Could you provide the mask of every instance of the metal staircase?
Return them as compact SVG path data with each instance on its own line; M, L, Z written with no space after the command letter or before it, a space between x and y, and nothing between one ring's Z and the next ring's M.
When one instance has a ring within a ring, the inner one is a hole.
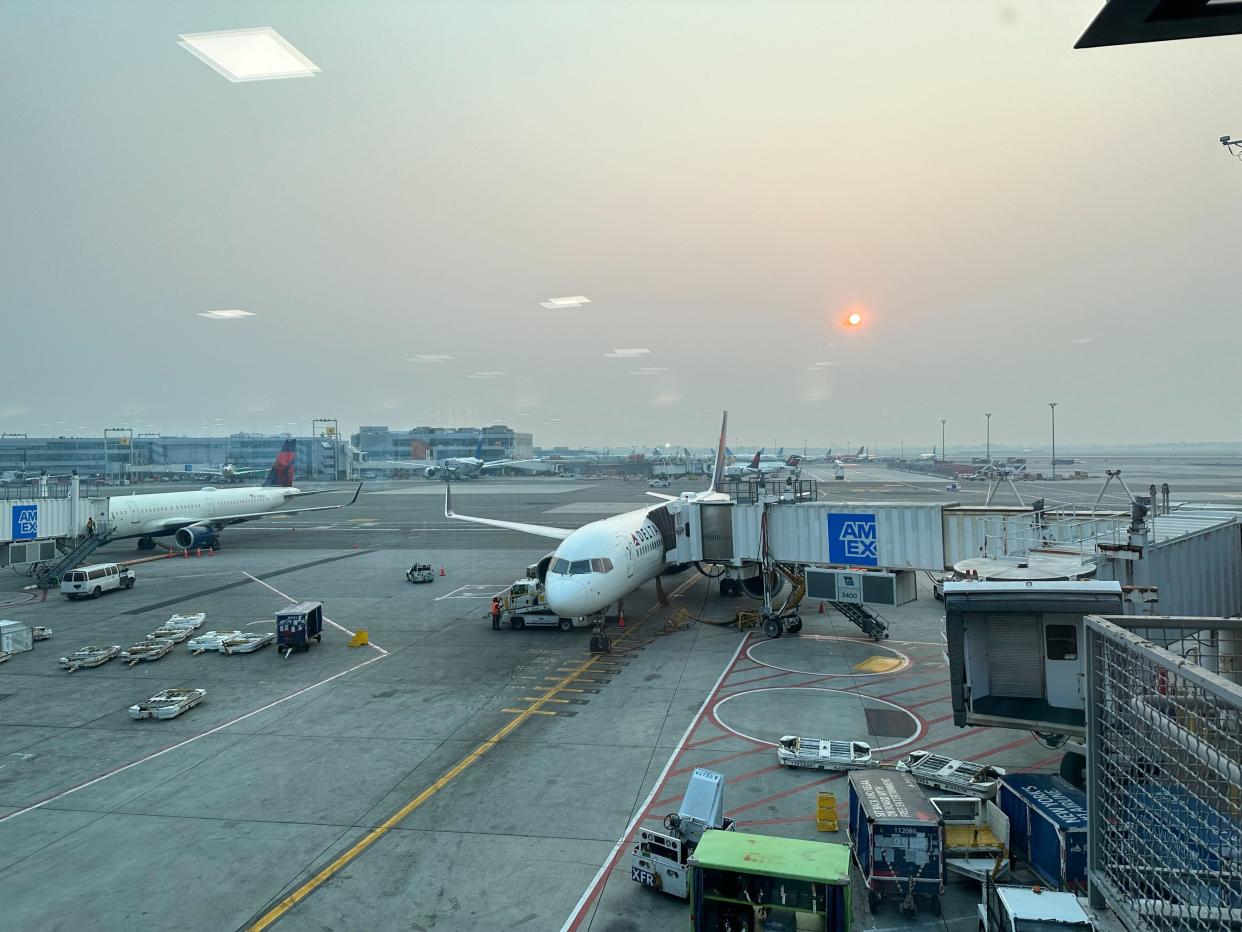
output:
M877 612L866 605L833 601L828 603L854 624L864 633L876 641L889 638L889 626L887 620Z
M74 539L76 543L57 560L40 569L35 576L36 586L40 589L51 589L58 586L66 572L79 565L99 547L110 541L112 534L110 528L96 528L95 533Z

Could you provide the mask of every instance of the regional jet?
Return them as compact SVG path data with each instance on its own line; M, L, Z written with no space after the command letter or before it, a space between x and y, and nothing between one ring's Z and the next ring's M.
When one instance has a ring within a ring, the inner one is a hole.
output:
M476 444L475 456L471 457L461 457L428 461L407 461L385 460L387 466L421 469L427 479L442 478L446 480L459 479L476 479L486 470L525 463L538 462L530 459L512 459L492 461L483 461L482 456L482 438Z
M601 617L606 610L645 583L661 575L675 565L665 557L674 545L676 520L670 504L678 502L729 501L729 496L720 489L724 481L725 435L728 415L725 411L709 489L676 497L648 492L664 502L589 523L578 529L553 527L456 514L452 507L451 484L446 490L445 517L560 540L554 552L540 562L548 607L556 614L567 617Z
M342 504L286 509L280 507L298 497L336 490L303 491L293 487L296 441L286 440L276 458L263 485L224 490L208 486L199 490L112 497L108 499L110 539L138 537L138 550L154 550L156 537L172 536L177 547L183 549L200 548L219 549L219 533L224 527L280 514L290 514L339 509L355 503L361 490L361 482L350 501Z

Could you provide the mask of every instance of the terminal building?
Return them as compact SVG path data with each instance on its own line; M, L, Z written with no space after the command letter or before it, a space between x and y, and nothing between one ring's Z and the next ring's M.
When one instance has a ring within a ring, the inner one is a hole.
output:
M363 426L350 438L365 460L377 461L392 460L407 460L422 461L475 456L481 444L482 450L481 460L488 461L507 459L530 459L533 455L533 438L531 434L516 431L506 425L442 428L422 426L404 430L394 430L386 426Z
M54 476L66 476L74 472L83 477L99 476L108 479L152 479L167 475L200 476L229 465L240 470L260 470L269 468L289 435L260 435L240 433L225 437L130 435L126 433L95 437L32 438L12 435L0 438L0 475L32 477L44 472ZM336 481L351 479L356 473L357 454L349 443L330 433L319 436L297 438L296 479Z

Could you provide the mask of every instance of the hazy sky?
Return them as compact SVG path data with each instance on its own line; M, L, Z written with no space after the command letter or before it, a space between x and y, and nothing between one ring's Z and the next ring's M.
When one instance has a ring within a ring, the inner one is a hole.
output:
M1237 248L1232 230L1242 168L1215 140L1242 131L1238 68L1242 37L1081 51L1071 48L1103 1L1020 3L874 0L645 2L100 2L88 4L9 2L0 6L0 112L3 116L0 294L6 352L0 430L62 434L125 426L174 432L308 427L311 417L337 417L343 426L508 423L551 443L711 443L724 406L737 443L932 445L946 416L950 445L983 440L984 411L993 411L993 442L1045 440L1049 401L1058 401L1058 442L1239 439ZM177 45L178 33L272 25L323 69L312 79L231 84ZM593 301L582 310L546 311L538 302L581 293ZM243 307L256 318L211 322L197 313ZM650 348L641 360L605 358L613 348ZM847 334L838 321L857 306L866 324ZM451 354L447 363L410 363L414 354Z

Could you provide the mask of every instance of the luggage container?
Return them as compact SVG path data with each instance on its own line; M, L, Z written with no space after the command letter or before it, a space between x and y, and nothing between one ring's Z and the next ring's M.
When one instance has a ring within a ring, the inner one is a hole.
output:
M689 859L690 877L691 929L697 932L715 932L764 929L770 932L850 932L852 925L849 849L844 845L756 835L731 831L708 830Z
M1187 787L1173 783L1133 784L1127 788L1123 811L1126 829L1137 848L1165 852L1164 863L1146 878L1146 895L1152 902L1161 901L1165 908L1194 907L1193 914L1205 922L1230 910L1237 916L1242 909L1242 887L1237 880L1236 865L1242 849L1242 826L1237 819L1218 811L1194 795Z
M920 787L908 774L882 770L863 770L849 773L849 837L854 857L868 891L868 909L875 914L881 899L898 899L902 913L916 913L919 899L926 901L935 917L941 913L940 895L944 892L945 871L943 819Z
M288 607L276 613L277 650L283 652L290 652L294 649L308 651L311 638L320 643L323 623L322 603L317 601L306 601Z
M1001 778L997 801L1000 809L1010 819L1010 852L1025 862L1048 886L1083 894L1087 892L1086 871L1087 847L1087 803L1085 794L1057 775L1045 773L1010 774Z
M21 622L9 620L0 620L0 652L11 654L32 650L35 638L32 629Z

